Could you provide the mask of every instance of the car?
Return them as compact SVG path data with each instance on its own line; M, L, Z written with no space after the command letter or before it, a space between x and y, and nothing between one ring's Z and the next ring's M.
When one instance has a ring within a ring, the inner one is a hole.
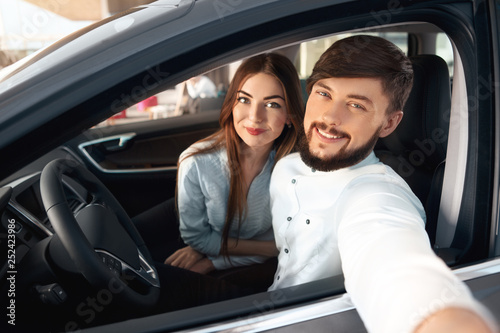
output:
M376 154L406 180L426 207L428 236L435 252L471 289L473 293L500 321L500 237L499 232L500 148L500 72L499 68L500 8L498 1L454 0L414 1L410 0L360 1L338 0L312 1L290 0L161 0L109 17L78 31L0 71L0 201L2 260L1 280L3 304L2 331L161 332L331 332L362 332L367 331L354 307L347 302L342 275L292 287L166 313L155 311L159 282L147 250L127 222L123 228L116 220L126 220L175 195L178 155L192 143L218 130L219 105L235 66L244 58L264 52L280 52L292 58L304 83L320 53L337 38L355 35L362 44L367 33L393 40L411 59L415 70L415 83L399 130L377 143ZM182 97L185 81L197 75L207 75L219 85L219 97L207 100L197 110L183 109ZM75 215L96 197L114 211L98 208L86 214ZM148 112L139 110L138 104L155 96ZM436 303L455 296L451 286ZM114 311L117 302L129 309L126 315ZM138 283L124 283L123 276L132 276Z

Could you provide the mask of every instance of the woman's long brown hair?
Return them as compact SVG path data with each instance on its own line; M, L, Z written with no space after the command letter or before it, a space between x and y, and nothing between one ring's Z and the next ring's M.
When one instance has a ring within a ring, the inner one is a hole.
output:
M275 163L294 149L298 134L298 128L302 125L304 114L304 103L302 97L300 82L295 68L289 59L284 56L274 53L268 53L255 56L245 60L237 70L228 89L227 94L221 109L221 113L219 118L220 130L197 142L212 142L209 146L198 150L184 157L185 158L198 154L208 153L226 147L230 174L230 183L227 209L222 236L221 254L228 257L228 239L234 217L238 214L238 232L242 222L247 204L242 185L244 181L240 161L240 138L236 132L233 121L232 113L237 101L238 92L248 78L259 73L271 75L279 81L285 94L285 103L289 118L292 124L290 128L285 126L282 133L274 142L274 149L276 150Z

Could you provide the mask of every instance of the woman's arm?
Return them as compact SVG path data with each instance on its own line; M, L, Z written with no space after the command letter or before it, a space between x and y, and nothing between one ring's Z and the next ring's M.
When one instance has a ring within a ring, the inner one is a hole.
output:
M220 251L220 234L214 229L209 221L206 203L206 194L203 189L204 179L204 171L199 169L195 162L194 157L189 157L181 162L179 167L177 200L179 213L180 233L183 240L194 249L206 255L213 256L218 255Z
M273 257L278 255L278 251L275 244L274 240L267 241L257 240L246 240L242 239L228 238L228 253L231 255L249 255L251 256L256 255L269 257Z
M274 233L271 227L269 230L251 239L241 239L229 238L229 258L222 255L211 259L215 268L219 270L225 269L233 267L245 266L262 263L271 258L277 256L278 252L274 243Z
M215 267L211 260L207 258L202 254L195 250L189 246L180 249L173 254L165 260L165 264L174 266L193 271L202 274L206 274L215 269Z
M166 259L164 263L170 265L199 272L207 273L207 272L216 268L214 266L211 262L205 255L195 250L190 245L177 251ZM230 237L229 242L229 254L236 256L259 256L270 257L277 256L278 252L275 245L274 241L246 240L238 240ZM204 268L200 272L200 267Z

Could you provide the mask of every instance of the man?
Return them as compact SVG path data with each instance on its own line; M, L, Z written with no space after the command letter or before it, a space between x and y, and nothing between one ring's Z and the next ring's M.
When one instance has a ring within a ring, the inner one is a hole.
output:
M491 316L472 297L469 291L431 250L424 225L425 213L420 202L405 182L391 169L378 161L373 151L377 139L391 134L402 119L402 110L412 86L413 73L410 61L396 46L382 38L367 36L355 36L335 42L318 60L307 83L308 99L302 136L299 143L299 152L280 160L275 167L271 181L271 199L274 232L279 253L279 264L271 290L295 285L344 273L345 286L369 332L430 332L436 329L440 332L460 332L469 325L474 332L490 332L493 326Z

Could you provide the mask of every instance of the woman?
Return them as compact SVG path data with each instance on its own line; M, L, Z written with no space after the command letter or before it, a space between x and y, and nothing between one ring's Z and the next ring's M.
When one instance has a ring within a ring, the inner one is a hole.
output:
M217 270L260 263L277 255L273 236L269 198L269 180L274 163L293 150L297 136L297 128L302 125L304 112L299 79L292 63L284 56L272 53L255 56L244 61L237 70L228 90L227 95L222 107L219 121L221 128L218 132L194 144L181 154L179 161L177 200L180 225L180 234L186 246L173 253L165 260L166 264L204 274ZM173 207L173 199L167 204ZM273 270L270 274L272 280Z
M227 97L222 107L220 119L221 130L194 144L183 153L179 161L178 186L177 196L180 222L180 233L187 246L166 259L165 263L201 273L262 262L266 259L277 255L273 237L268 191L270 176L274 163L293 149L297 135L296 129L301 125L303 117L303 106L299 80L294 66L286 57L276 54L266 54L253 57L243 62L237 71L228 90Z

